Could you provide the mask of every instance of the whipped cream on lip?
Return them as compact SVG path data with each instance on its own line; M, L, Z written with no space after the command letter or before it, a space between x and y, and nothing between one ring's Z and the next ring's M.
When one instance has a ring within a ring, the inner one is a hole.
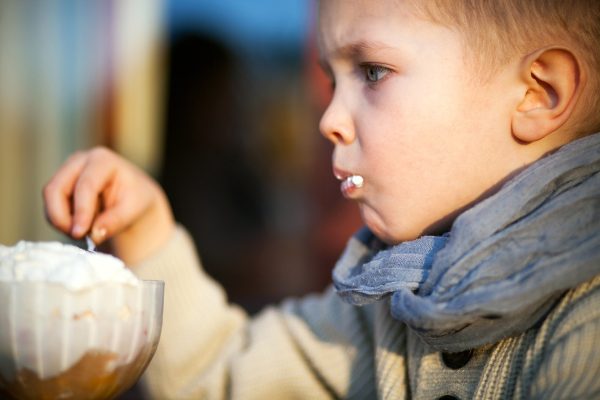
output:
M352 196L356 191L364 186L364 179L361 175L349 173L339 169L334 168L334 174L337 180L341 181L340 188L343 195L347 198L352 198Z

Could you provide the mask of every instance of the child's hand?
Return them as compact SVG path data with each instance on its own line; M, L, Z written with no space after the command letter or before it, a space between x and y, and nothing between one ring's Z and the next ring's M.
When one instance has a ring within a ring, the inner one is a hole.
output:
M89 151L75 153L64 163L44 188L43 194L47 219L58 229L78 240L88 233L96 243L101 243L110 238L115 252L129 266L142 260L165 243L175 226L170 207L165 195L159 185L140 169L106 148L95 148Z

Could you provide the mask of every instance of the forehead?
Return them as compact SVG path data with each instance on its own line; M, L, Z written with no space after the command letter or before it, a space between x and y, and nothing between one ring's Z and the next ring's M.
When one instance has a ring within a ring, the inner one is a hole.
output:
M321 59L325 60L344 55L357 49L375 47L382 49L394 49L401 50L407 54L413 54L426 49L431 49L456 38L456 32L450 32L447 27L443 27L421 17L417 16L411 2L407 0L320 0L319 5L319 28L318 42Z
M319 5L319 33L320 45L323 50L348 42L354 42L362 39L366 36L377 36L389 31L390 27L396 26L402 22L402 9L396 1L388 0L320 0Z

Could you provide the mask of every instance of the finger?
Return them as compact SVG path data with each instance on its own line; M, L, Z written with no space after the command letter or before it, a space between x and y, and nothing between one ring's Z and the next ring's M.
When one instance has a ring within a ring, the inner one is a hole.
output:
M120 233L128 227L142 211L137 209L134 205L126 201L122 201L114 206L101 212L96 218L93 223L93 227L91 231L91 235L94 242L98 244Z
M72 210L71 199L75 184L85 164L86 158L86 153L82 152L78 152L69 157L45 186L43 190L44 206L45 214L50 223L63 232L68 234L71 228L72 222Z
M109 161L111 161L105 151L101 151L90 155L75 185L73 193L73 223L71 231L71 235L76 238L80 238L89 231L97 211L101 194L113 179L116 171L114 164Z

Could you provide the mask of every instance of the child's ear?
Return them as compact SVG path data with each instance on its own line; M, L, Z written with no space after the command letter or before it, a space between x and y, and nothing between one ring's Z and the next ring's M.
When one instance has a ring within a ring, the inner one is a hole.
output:
M580 76L581 72L577 59L573 53L563 48L551 48L540 50L530 55L524 60L521 71L526 90L521 101L513 114L512 125L513 136L525 142L532 142L543 138L560 128L570 117L581 90Z

